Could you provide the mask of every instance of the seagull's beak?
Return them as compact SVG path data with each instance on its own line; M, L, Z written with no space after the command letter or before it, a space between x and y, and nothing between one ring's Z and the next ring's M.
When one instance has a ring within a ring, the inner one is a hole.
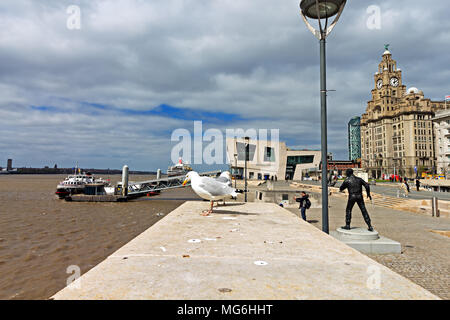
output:
M182 185L183 187L188 183L188 179L185 179Z

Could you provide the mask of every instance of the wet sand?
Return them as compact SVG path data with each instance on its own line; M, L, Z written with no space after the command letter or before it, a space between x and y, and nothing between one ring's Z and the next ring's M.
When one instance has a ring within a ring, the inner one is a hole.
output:
M109 255L164 217L161 213L167 214L187 200L198 199L190 188L172 190L164 192L159 196L125 203L73 203L58 199L54 194L57 184L66 177L59 175L0 175L0 299L46 299L65 287L67 279L72 275L67 273L68 266L78 266L83 274L102 261ZM130 176L130 180L137 181L153 179L149 176ZM101 176L115 182L120 180L120 176Z

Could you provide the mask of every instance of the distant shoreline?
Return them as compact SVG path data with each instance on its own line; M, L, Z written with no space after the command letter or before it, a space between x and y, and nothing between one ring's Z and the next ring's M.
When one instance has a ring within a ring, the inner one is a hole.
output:
M18 168L13 171L1 171L0 175L5 174L65 174L75 174L75 168ZM88 172L93 174L112 175L118 174L122 174L122 170L110 169L86 169L80 168L82 172ZM156 175L156 172L146 171L130 171L129 174L136 175Z

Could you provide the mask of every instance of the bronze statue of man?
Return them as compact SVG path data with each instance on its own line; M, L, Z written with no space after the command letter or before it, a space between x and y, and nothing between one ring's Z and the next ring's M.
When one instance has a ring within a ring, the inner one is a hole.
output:
M368 213L365 205L362 190L363 185L366 190L368 198L372 200L370 192L370 188L369 184L362 179L358 177L354 176L354 173L352 169L347 169L346 174L347 178L340 187L340 191L342 192L347 188L349 192L349 196L346 211L346 225L342 228L350 231L350 227L352 215L352 210L356 202L357 203L361 211L365 221L368 226L368 231L373 231L373 228L371 224L371 220Z

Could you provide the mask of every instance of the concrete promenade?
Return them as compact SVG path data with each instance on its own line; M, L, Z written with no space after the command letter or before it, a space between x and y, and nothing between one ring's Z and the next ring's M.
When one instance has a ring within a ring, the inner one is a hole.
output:
M69 286L55 295L54 299L222 299L269 299L439 299L431 293L366 256L323 233L313 226L274 204L258 203L240 204L232 203L228 206L219 208L208 218L198 214L208 206L208 202L187 202L106 259Z

